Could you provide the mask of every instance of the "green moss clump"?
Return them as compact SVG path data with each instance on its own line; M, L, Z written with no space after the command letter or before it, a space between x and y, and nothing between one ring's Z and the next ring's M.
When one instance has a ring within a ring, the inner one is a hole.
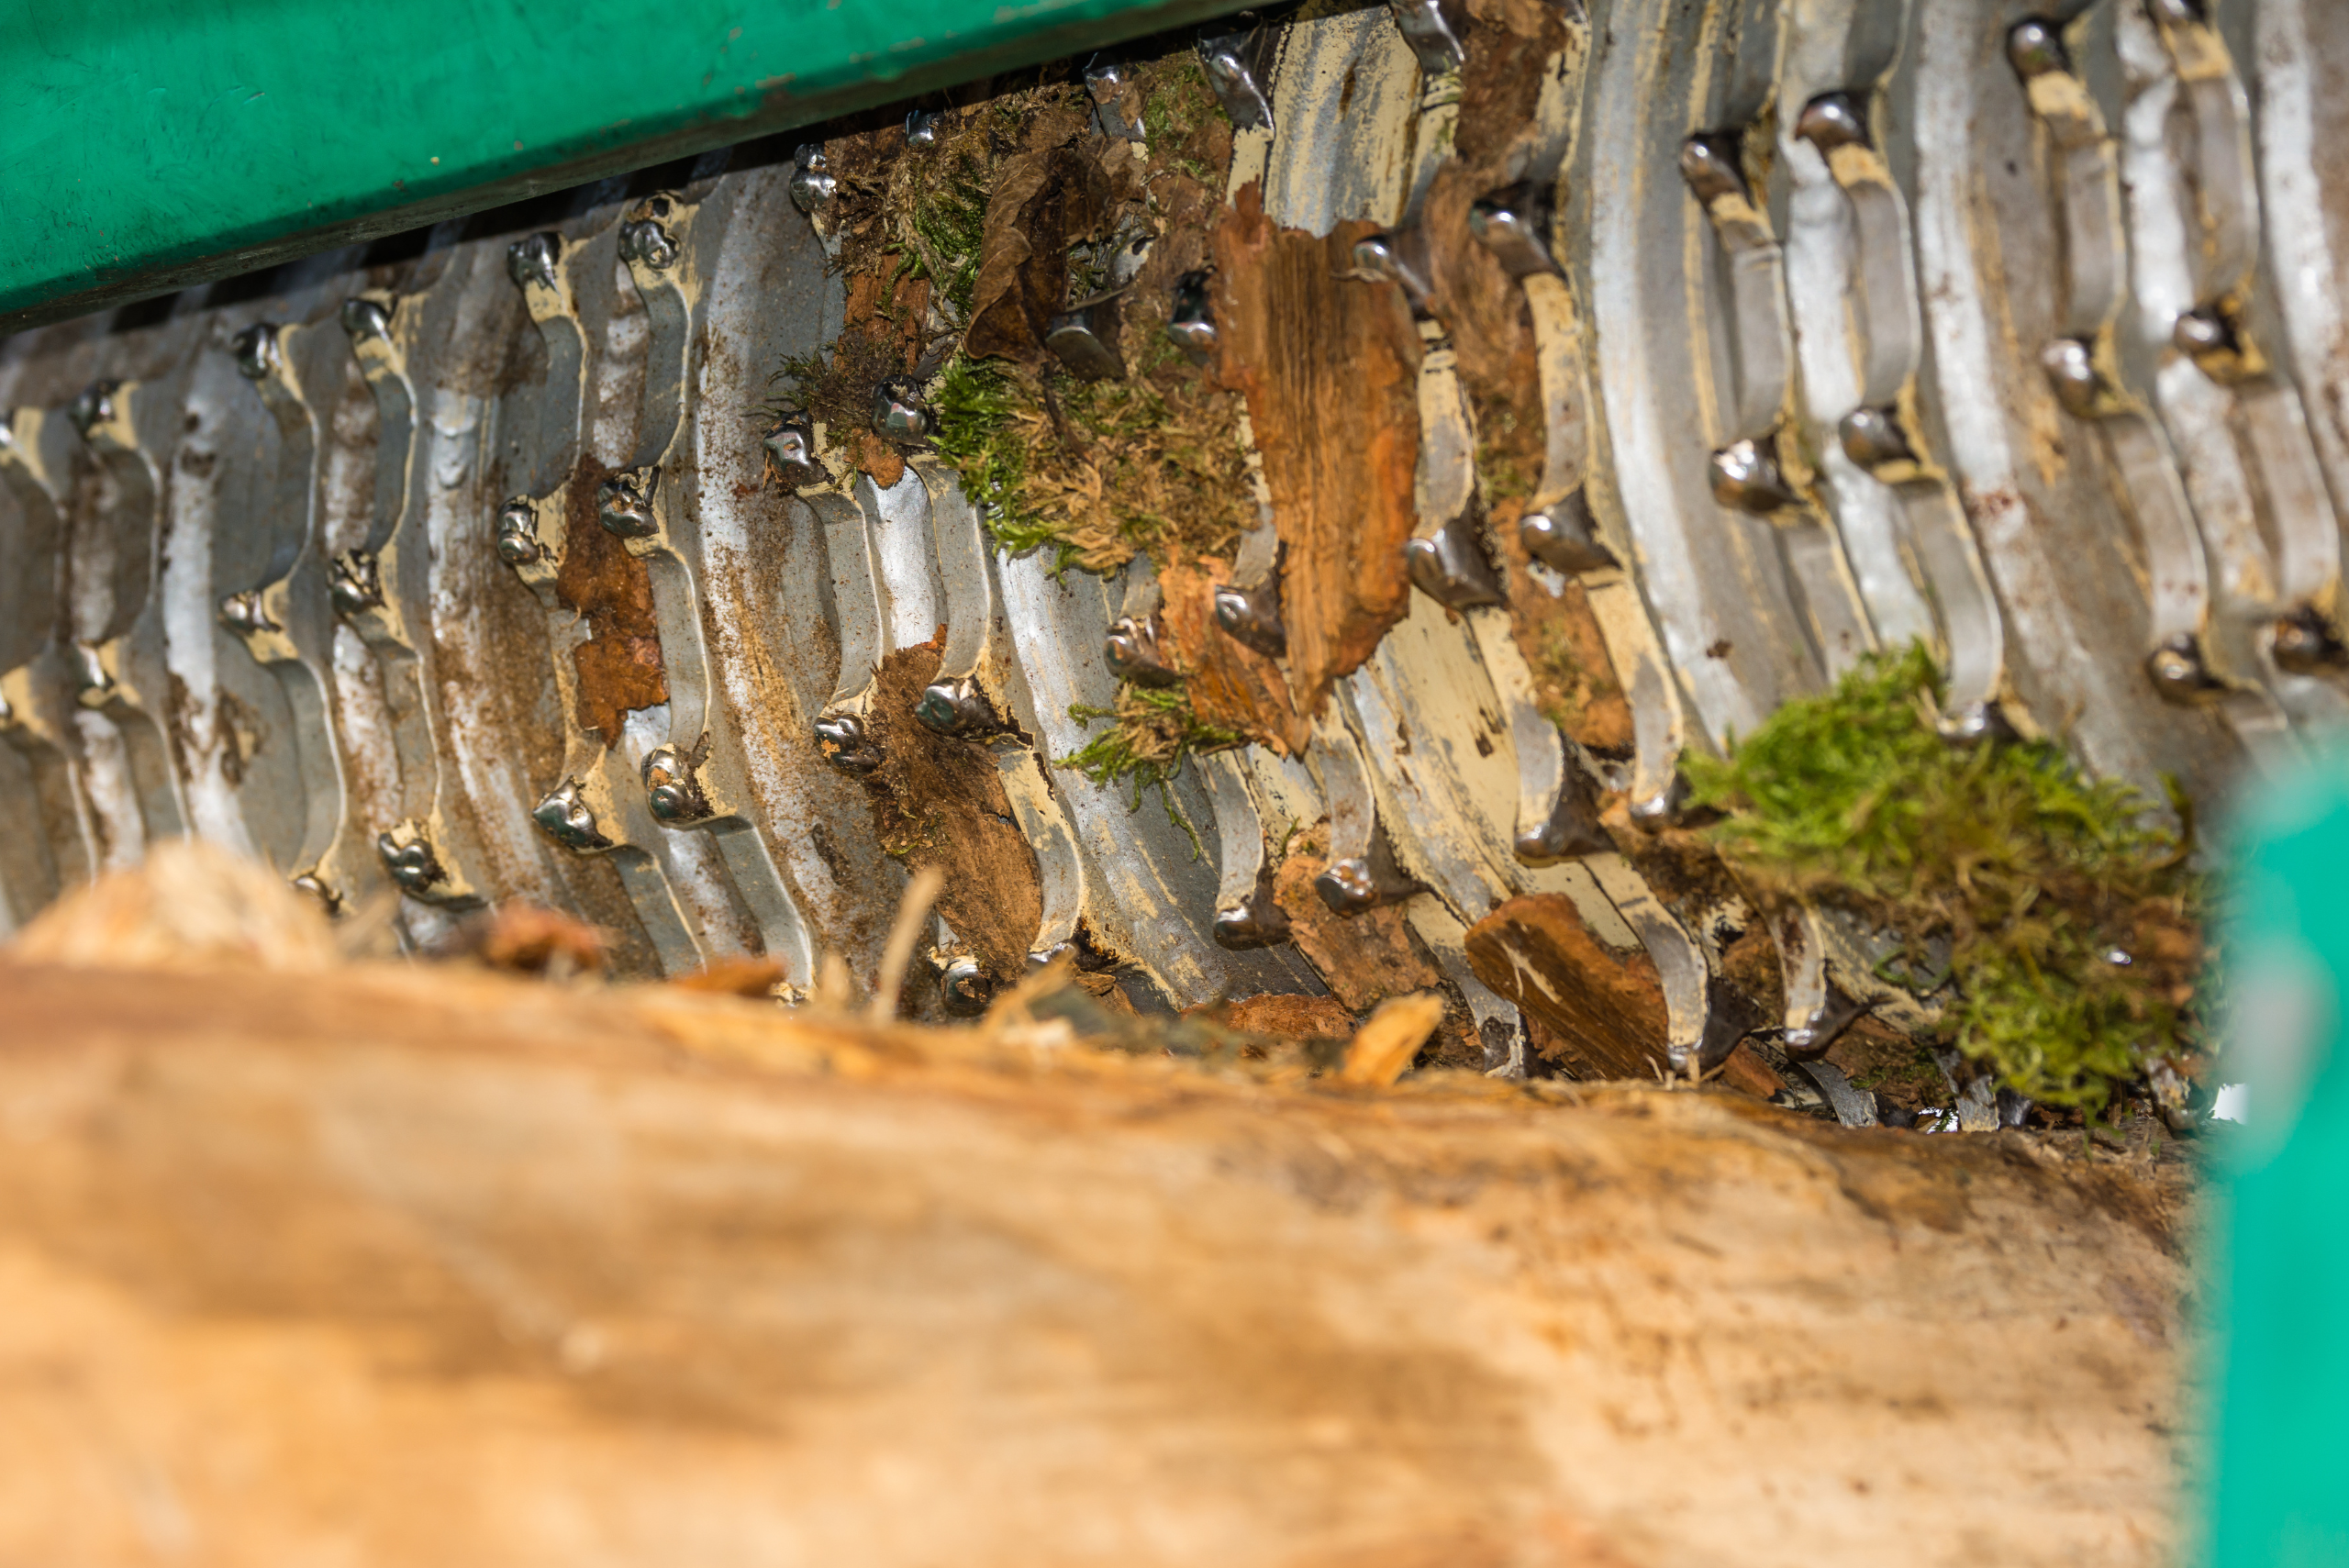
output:
M1189 755L1240 745L1245 738L1198 719L1182 688L1152 689L1123 684L1119 688L1114 707L1105 709L1072 704L1069 716L1087 724L1103 719L1115 720L1114 727L1074 753L1055 760L1055 765L1075 768L1097 784L1131 781L1136 806L1144 789L1171 783Z
M1929 942L1948 941L1954 1042L2018 1092L2046 1104L2098 1109L2158 1056L2189 1059L2205 889L2186 865L2191 825L2174 832L2154 822L2143 796L2122 784L2087 778L2056 747L2040 742L1953 747L1934 727L1943 683L1931 655L1915 648L1864 661L1830 693L1788 703L1722 760L1689 758L1693 803L1725 814L1708 832L1717 849L1765 898L1805 898L1876 917L1908 941L1911 971L1920 972Z

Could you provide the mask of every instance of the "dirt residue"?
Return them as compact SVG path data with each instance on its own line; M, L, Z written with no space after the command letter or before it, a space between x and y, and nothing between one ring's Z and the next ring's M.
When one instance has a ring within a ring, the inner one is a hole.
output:
M584 456L565 494L567 539L555 588L561 602L588 620L591 638L573 651L578 677L576 721L582 729L600 733L607 749L619 739L623 713L665 703L668 697L649 571L644 562L628 552L622 540L599 525L596 489L609 472L592 456Z
M897 650L884 658L867 720L884 761L863 780L873 805L875 829L884 849L913 867L937 866L946 876L938 911L1000 981L1021 975L1041 922L1041 883L1033 852L1017 826L991 754L981 745L940 735L912 717L924 687L937 673L941 653L935 646Z

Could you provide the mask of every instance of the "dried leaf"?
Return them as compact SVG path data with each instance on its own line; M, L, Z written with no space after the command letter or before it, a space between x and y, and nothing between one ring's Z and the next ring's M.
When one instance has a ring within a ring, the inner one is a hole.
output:
M1003 357L1024 361L1038 358L1050 319L1065 305L1068 253L1072 243L1098 228L1108 208L1108 180L1095 161L1068 147L1052 147L1011 156L1001 167L987 208L965 350L974 358Z

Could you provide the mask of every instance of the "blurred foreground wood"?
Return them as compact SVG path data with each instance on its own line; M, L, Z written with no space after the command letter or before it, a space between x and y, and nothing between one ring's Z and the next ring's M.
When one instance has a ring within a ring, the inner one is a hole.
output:
M1291 1565L2152 1564L2166 1558L2180 1400L2180 1168L2026 1139L1843 1131L1730 1095L1630 1088L1520 1090L1474 1078L1279 1084L1084 1049L1033 1023L946 1034L796 1021L770 1005L668 990L534 984L454 966L137 973L0 964L0 1563Z

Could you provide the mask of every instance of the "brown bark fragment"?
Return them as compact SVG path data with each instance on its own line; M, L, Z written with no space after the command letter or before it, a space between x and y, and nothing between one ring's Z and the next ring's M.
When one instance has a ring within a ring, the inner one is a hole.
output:
M1285 754L1293 754L1297 719L1277 662L1243 646L1215 625L1212 608L1212 587L1230 579L1230 562L1213 557L1163 567L1157 575L1161 590L1160 642L1162 651L1184 677L1194 715L1202 722L1272 746Z
M935 645L898 650L883 659L868 722L884 762L863 778L882 846L911 867L936 866L945 874L937 910L1000 981L1021 975L1042 917L1041 881L1033 852L1019 829L992 758L984 747L936 733L912 717L924 687L937 673L940 653Z
M1531 558L1519 539L1517 525L1524 511L1524 501L1518 497L1495 504L1489 517L1490 535L1507 562L1507 586L1513 633L1531 675L1536 700L1544 714L1578 745L1609 759L1629 760L1636 742L1629 700L1615 674L1605 639L1582 583L1569 579L1555 597L1531 573Z
M1356 1014L1335 996L1269 994L1203 1005L1186 1010L1186 1017L1200 1017L1230 1030L1295 1040L1342 1040L1351 1038L1356 1029Z
M1293 940L1335 997L1358 1013L1386 997L1440 985L1440 974L1415 941L1401 906L1390 905L1345 917L1332 912L1311 884L1326 867L1326 825L1300 833L1275 874L1275 901L1292 921Z
M1464 45L1465 54L1454 143L1460 157L1473 164L1502 166L1516 144L1530 136L1548 61L1568 46L1571 39L1561 7L1543 0L1467 0L1471 23Z
M1722 1084L1766 1100L1786 1089L1786 1083L1776 1071L1748 1042L1740 1041L1723 1062L1719 1077Z
M1284 550L1280 582L1292 688L1300 715L1317 713L1337 678L1357 668L1408 608L1408 584L1401 550L1414 527L1414 486L1419 440L1417 394L1418 340L1398 287L1341 277L1352 269L1351 246L1366 227L1349 223L1325 238L1275 227L1264 216L1260 188L1251 183L1224 214L1213 235L1219 375L1245 395Z
M572 651L577 675L577 722L581 728L600 734L607 750L619 740L623 713L663 704L668 698L648 566L599 523L596 491L609 471L592 457L584 457L565 495L566 539L556 584L558 599L589 622L590 639Z
M1486 984L1544 1023L1554 1037L1558 1056L1576 1077L1652 1079L1664 1062L1667 1020L1662 988L1653 962L1643 951L1609 949L1594 936L1569 898L1557 895L1530 895L1509 900L1469 929L1466 945L1472 969Z

